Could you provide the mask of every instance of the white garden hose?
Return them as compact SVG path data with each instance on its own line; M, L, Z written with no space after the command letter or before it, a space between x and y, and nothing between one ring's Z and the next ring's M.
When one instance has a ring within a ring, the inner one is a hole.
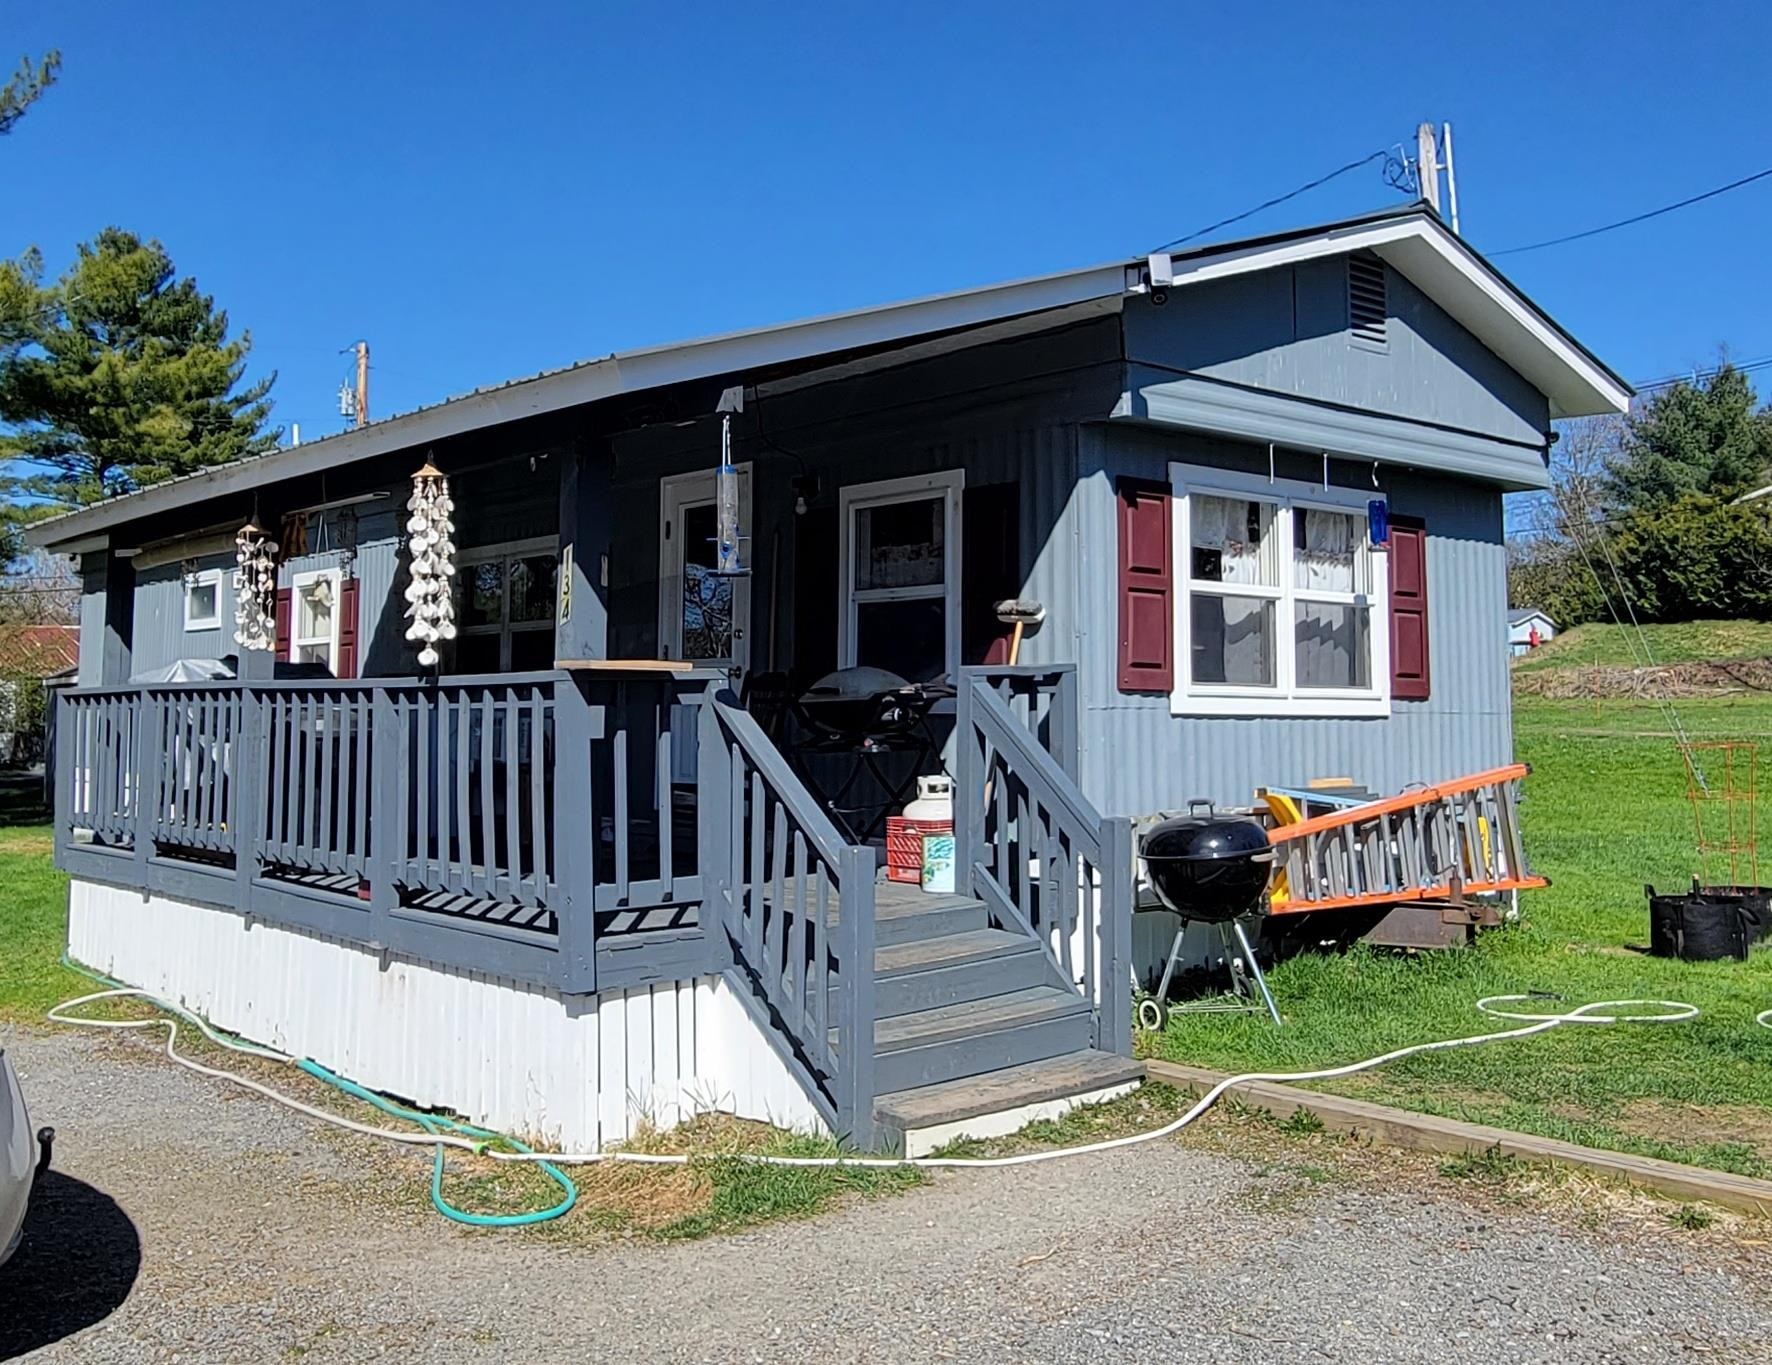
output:
M1772 1029L1772 1008L1759 1013L1756 1017L1756 1023L1762 1027Z
M1160 1127L1137 1134L1077 1146L994 1158L931 1157L907 1158L853 1156L801 1157L752 1153L704 1153L766 1166L805 1167L960 1169L1028 1165L1133 1146L1174 1134L1198 1119L1230 1088L1252 1082L1309 1082L1348 1076L1415 1055L1528 1037L1571 1024L1677 1023L1697 1019L1700 1009L1683 1001L1632 999L1593 1002L1563 1013L1536 1013L1499 1008L1548 998L1540 994L1485 996L1475 1007L1491 1017L1523 1021L1522 1027L1407 1046L1362 1061L1309 1071L1245 1073L1220 1080L1182 1116ZM392 1130L360 1123L305 1103L248 1077L193 1061L175 1051L180 1018L189 1020L212 1042L236 1052L293 1065L301 1061L284 1053L224 1037L193 1012L138 988L118 988L88 994L55 1006L47 1015L52 1021L79 1027L129 1030L162 1026L168 1028L165 1052L169 1060L198 1074L232 1081L292 1110L346 1131L412 1146L449 1146L500 1161L578 1165L613 1162L647 1165L685 1165L699 1156L616 1151L579 1153L493 1150L483 1141L445 1133ZM100 1000L142 998L175 1017L107 1021L69 1016L68 1011ZM1772 1028L1772 1009L1760 1014L1759 1022Z

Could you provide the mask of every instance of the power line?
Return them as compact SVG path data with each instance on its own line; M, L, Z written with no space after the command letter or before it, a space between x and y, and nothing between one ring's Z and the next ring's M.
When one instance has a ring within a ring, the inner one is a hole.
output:
M1542 249L1584 239L1655 218L1718 196L1765 178L1772 177L1772 166L1761 171L1671 204L1640 214L1587 230L1543 241L1487 253L1491 258Z
M1392 150L1382 149L1342 166L1320 177L1254 207L1156 247L1155 251L1164 251L1241 221L1323 185L1345 174L1382 159L1393 158Z
M1693 383L1714 378L1725 368L1748 374L1772 366L1772 355L1743 363L1720 365L1707 370L1696 370L1649 381L1641 381L1632 386L1640 393L1684 383Z

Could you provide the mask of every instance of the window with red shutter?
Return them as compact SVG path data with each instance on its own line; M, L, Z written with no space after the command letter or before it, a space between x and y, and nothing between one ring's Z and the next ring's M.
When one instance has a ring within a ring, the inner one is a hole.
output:
M1422 520L1394 515L1390 516L1389 573L1391 649L1391 690L1393 699L1422 700L1429 698L1431 681L1426 573L1426 529Z
M1171 493L1167 484L1124 477L1117 482L1118 522L1118 685L1121 691L1170 693L1174 683L1174 603L1171 546Z
M278 662L288 662L290 658L292 632L292 589L284 588L277 591L275 603L275 657Z
M337 678L344 679L357 678L359 671L358 653L359 627L359 581L354 578L343 581L340 590L339 639Z

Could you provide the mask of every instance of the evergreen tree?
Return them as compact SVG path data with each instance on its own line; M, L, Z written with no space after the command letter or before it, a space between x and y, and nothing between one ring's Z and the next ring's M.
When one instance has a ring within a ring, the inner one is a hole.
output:
M1658 392L1629 418L1620 449L1612 464L1607 482L1612 496L1626 511L1654 511L1695 493L1726 501L1765 483L1772 468L1772 412L1758 408L1756 395L1746 375L1725 362L1705 383L1680 382Z
M44 286L36 253L0 266L0 418L11 430L0 438L0 459L20 461L4 486L12 501L63 508L83 505L160 480L275 448L281 432L266 428L273 375L241 388L251 337L228 338L228 317L189 279L178 279L164 247L113 227L78 249L77 261L56 284Z
M28 56L22 58L18 69L0 90L0 136L9 133L30 107L54 84L61 65L60 51L51 51L38 63L34 64Z

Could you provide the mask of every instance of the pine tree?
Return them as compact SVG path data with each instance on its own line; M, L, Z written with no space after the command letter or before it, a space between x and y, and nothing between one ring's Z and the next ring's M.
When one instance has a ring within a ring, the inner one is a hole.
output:
M1680 382L1658 392L1629 418L1620 451L1613 462L1607 480L1612 497L1628 511L1653 511L1670 505L1686 495L1698 494L1725 501L1763 485L1772 469L1772 412L1758 408L1756 395L1746 375L1725 362L1706 382Z
M36 253L0 266L0 419L12 429L0 439L0 458L20 461L5 485L14 502L76 507L174 476L274 449L281 433L266 427L273 375L241 388L251 337L228 338L228 317L189 279L178 279L164 247L114 227L79 248L76 262L56 284L44 286Z
M61 64L60 51L51 51L37 64L27 56L22 58L18 69L0 90L0 136L9 133L31 106L55 83Z

